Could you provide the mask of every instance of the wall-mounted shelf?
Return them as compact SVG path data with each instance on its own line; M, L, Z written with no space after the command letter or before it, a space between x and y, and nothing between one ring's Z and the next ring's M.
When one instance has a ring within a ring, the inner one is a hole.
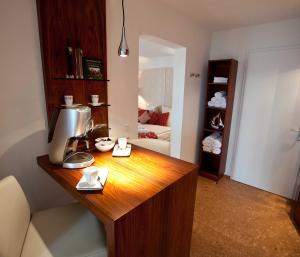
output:
M98 108L109 107L112 105L108 104L104 104L97 106L96 106L89 104L88 106L91 108Z
M209 109L221 111L225 112L226 110L226 108L220 108L216 107L206 106L207 109Z
M209 61L208 68L208 80L207 87L206 104L213 97L216 92L221 91L225 91L227 96L226 109L222 108L213 107L206 105L204 117L204 127L202 131L201 141L200 162L200 169L199 174L210 179L217 181L224 175L226 163L229 138L230 134L230 130L234 97L237 68L238 62L233 59L228 59L224 60L215 60ZM202 148L202 140L206 137L215 132L221 133L222 139L221 153L217 155L213 153L204 151ZM211 128L210 124L213 117L220 113L224 126L224 127L221 131ZM213 83L214 77L224 77L228 78L228 83Z
M226 86L229 84L227 83L208 83L208 85L222 86Z
M88 104L87 106L91 108L100 108L109 107L112 105L108 104L104 104L95 106L95 105ZM70 106L61 105L57 108L65 109L66 108L70 108ZM78 106L82 106L85 104L79 104L81 105L76 105ZM76 107L75 105L74 107Z
M78 78L65 78L61 77L63 78L52 78L55 80L61 80L76 81L101 81L108 82L111 80L103 79L86 79L82 78L84 79Z
M70 47L73 53L72 65L76 66L74 57L75 49L80 46L83 56L92 59L101 60L103 70L101 70L103 78L107 78L106 20L106 4L105 0L80 0L72 1L50 0L37 0L38 13L44 75L45 94L47 109L48 122L49 124L53 113L64 101L64 95L72 95L75 103L79 103L86 106L91 102L91 95L99 95L99 102L107 103L107 85L108 79L66 78L66 74L70 73L70 59L67 61L66 51ZM94 124L108 124L108 109L109 103L102 106L91 106L91 112ZM96 136L108 136L108 130L103 130L102 134ZM73 66L73 74L77 70Z

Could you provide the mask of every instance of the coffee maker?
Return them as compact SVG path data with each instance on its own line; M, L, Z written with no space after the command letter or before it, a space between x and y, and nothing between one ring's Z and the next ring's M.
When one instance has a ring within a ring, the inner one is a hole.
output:
M93 156L89 153L83 152L78 152L77 149L78 140L82 139L86 139L88 133L92 128L91 109L86 106L80 106L63 109L60 109L55 111L51 121L48 140L49 146L49 159L51 163L61 165L65 168L71 168L69 169L88 167L95 161Z

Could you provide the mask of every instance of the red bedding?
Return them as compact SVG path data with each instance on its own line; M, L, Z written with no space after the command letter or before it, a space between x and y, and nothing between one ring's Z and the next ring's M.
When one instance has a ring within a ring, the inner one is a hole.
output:
M157 139L158 137L154 132L150 132L144 133L146 132L142 132L138 133L138 138L144 138Z

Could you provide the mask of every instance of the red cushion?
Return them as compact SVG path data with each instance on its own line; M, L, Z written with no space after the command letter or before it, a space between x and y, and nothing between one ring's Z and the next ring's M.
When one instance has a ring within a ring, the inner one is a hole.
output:
M159 116L158 122L157 125L163 126L167 126L167 122L169 117L169 112L165 113L161 113Z
M154 112L150 113L150 121L149 119L148 124L150 124L157 125L159 120L160 114L157 112Z
M146 110L139 108L138 109L138 117L140 117Z

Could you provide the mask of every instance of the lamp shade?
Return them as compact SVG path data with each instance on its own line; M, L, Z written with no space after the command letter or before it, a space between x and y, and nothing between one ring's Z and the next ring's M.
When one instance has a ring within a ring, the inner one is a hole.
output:
M127 57L129 54L129 50L126 38L124 26L122 29L122 33L121 40L118 51L118 55L121 57Z

